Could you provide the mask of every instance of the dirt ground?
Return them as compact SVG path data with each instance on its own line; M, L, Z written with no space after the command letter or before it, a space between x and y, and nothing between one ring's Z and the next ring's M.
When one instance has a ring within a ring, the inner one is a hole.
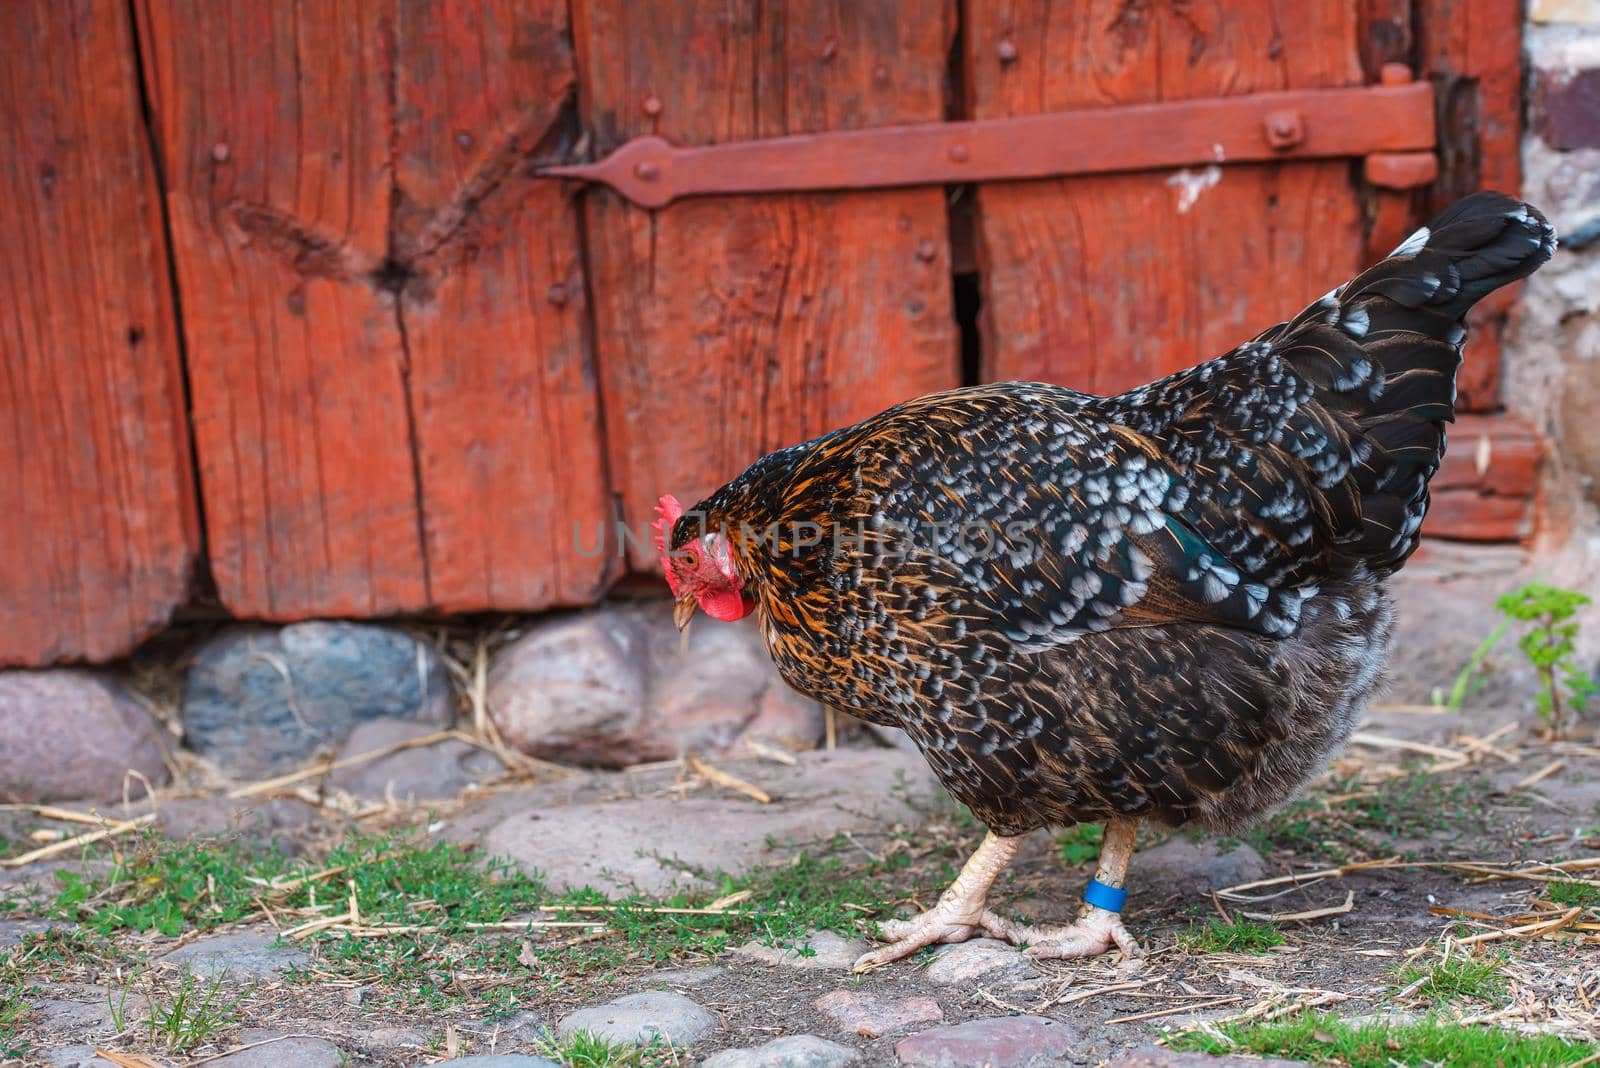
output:
M45 929L65 870L104 874L116 861L95 849L1 871L0 975L15 998L8 1050L18 1063L91 1063L94 1049L160 1064L198 1063L269 1038L287 1056L297 1035L327 1039L351 1065L413 1065L469 1053L552 1052L550 1028L573 1009L637 991L676 990L710 1011L722 1025L687 1053L656 1048L630 1063L692 1063L721 1049L753 1046L779 1035L815 1034L860 1052L864 1065L896 1064L895 1043L927 1022L886 1034L846 1031L815 1006L820 996L844 989L896 1002L919 995L937 1002L945 1024L1009 1014L1038 1014L1070 1025L1077 1037L1068 1063L1094 1065L1203 1021L1322 1005L1347 1017L1432 1013L1578 1038L1600 1039L1600 907L1569 907L1546 896L1565 873L1594 882L1600 867L1600 750L1590 738L1554 744L1490 725L1397 711L1378 715L1310 797L1237 842L1145 834L1133 866L1126 918L1149 954L1138 961L1031 962L1016 956L978 977L941 982L930 953L859 977L801 956L778 964L727 951L620 952L604 958L544 957L546 946L605 936L560 930L495 935L506 949L455 953L437 941L417 944L425 965L351 969L334 931L295 943L307 955L293 968L222 980L225 1019L180 1053L134 1020L178 994L179 970L160 967L160 956L218 932L122 932L73 943ZM943 807L914 820L850 834L834 878L875 869L903 908L930 901L982 830ZM1069 920L1089 869L1071 846L1039 833L1006 877L998 906L1039 921ZM1405 991L1397 976L1407 962L1424 966L1449 953L1483 953L1496 962L1504 983L1492 997L1429 998ZM1196 935L1210 917L1271 916L1280 944L1225 950ZM352 822L347 814L273 832L312 863ZM373 818L390 829L425 818L423 834L453 820L471 824L467 806L447 817L397 809ZM1301 877L1219 896L1207 879L1276 879L1295 872ZM6 812L13 839L53 823L37 812ZM714 784L700 784L738 810L754 803ZM259 915L221 929L274 932ZM651 771L661 783L682 782L682 768ZM491 803L514 809L521 795L511 789ZM510 986L509 973L526 970L539 982ZM797 852L791 843L766 858L779 865ZM1305 875L1349 864L1368 866L1318 878ZM869 931L875 906L865 907L856 934ZM1564 872L1537 866L1577 861Z

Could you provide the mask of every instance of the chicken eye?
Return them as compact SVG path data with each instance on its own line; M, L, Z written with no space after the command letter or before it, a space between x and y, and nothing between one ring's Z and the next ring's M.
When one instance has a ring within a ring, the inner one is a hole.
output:
M698 555L693 550L687 550L684 555L684 561L690 569L697 569L699 565Z

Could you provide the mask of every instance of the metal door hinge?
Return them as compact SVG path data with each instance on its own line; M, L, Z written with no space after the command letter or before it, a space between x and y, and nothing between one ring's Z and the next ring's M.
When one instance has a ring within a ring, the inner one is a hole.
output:
M656 135L634 138L598 162L541 167L538 175L601 183L643 208L658 208L689 196L885 188L1044 178L1276 160L1365 157L1368 182L1405 189L1430 180L1436 129L1431 86L1411 80L1409 68L1391 63L1378 85L1265 93L969 121L892 126L696 146L677 146Z

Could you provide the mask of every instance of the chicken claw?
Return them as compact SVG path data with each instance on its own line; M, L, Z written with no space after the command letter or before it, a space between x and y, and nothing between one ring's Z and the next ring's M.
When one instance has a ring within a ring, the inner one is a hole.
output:
M1022 838L1001 836L990 832L950 887L945 890L935 907L909 920L889 920L880 924L881 931L891 944L863 955L855 962L852 971L862 973L903 958L929 945L962 942L984 933L992 934L1006 922L984 908L988 892L996 877L1016 853Z
M1033 927L987 914L998 922L997 926L985 925L990 934L1017 945L1026 945L1025 954L1036 959L1064 959L1096 956L1106 952L1114 945L1120 950L1124 959L1144 957L1144 951L1124 925L1119 914L1094 906L1085 906L1077 920L1069 926L1045 926Z
M880 923L880 929L890 944L862 955L854 964L852 972L862 973L904 958L932 944L963 942L986 933L984 929L968 909L941 901L938 905L909 920L890 920Z

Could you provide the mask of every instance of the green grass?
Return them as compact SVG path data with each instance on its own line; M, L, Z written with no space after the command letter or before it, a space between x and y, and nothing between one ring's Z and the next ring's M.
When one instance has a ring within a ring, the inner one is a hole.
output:
M29 1010L26 998L27 992L19 981L6 974L0 974L0 1060L20 1058L31 1049L31 1042L23 1036L22 1025Z
M1477 778L1451 782L1436 775L1417 774L1366 786L1354 780L1336 781L1329 786L1328 793L1342 799L1332 804L1314 796L1296 800L1243 834L1243 840L1264 854L1279 851L1321 857L1342 863L1374 856L1374 840L1424 837L1444 830L1457 837L1480 830L1485 824L1484 801L1491 784Z
M397 1011L415 1007L439 1009L471 997L491 1016L511 1016L530 1000L546 1000L602 983L622 970L709 959L731 946L753 940L776 946L797 948L807 932L821 929L852 937L866 932L872 916L886 910L893 873L904 865L893 860L860 873L844 867L844 842L827 845L821 854L801 853L788 865L739 877L714 876L710 889L655 898L633 895L611 898L589 889L548 894L536 880L527 880L519 894L523 908L542 903L563 906L541 917L558 920L604 920L614 933L602 940L563 944L583 931L561 931L525 944L516 936L488 935L467 931L411 934L392 938L339 938L323 942L317 977L301 976L307 982L324 982L329 974L374 987L367 1004ZM660 909L703 907L719 897L746 892L751 896L718 915L674 914ZM575 911L581 906L607 906L604 913ZM493 916L498 907L479 914Z
M224 994L225 975L216 975L209 981L203 981L192 973L184 972L174 990L158 991L153 985L147 990L148 1014L142 1021L132 1021L127 1014L131 986L125 986L115 993L108 993L109 1014L114 1028L120 1033L135 1027L143 1031L152 1044L161 1044L174 1051L186 1051L208 1040L236 1022L239 999Z
M1545 896L1555 903L1568 907L1600 907L1600 888L1584 883L1565 881L1547 884Z
M501 861L483 861L449 842L426 844L385 836L355 835L312 865L290 862L277 853L256 854L228 840L173 842L151 835L103 874L57 873L61 888L47 911L100 933L153 930L169 936L234 923L258 914L263 899L277 908L294 909L311 905L314 899L344 901L353 890L365 917L371 920L437 925L449 931L474 922L502 922L514 912L544 898L544 886ZM335 878L309 880L286 891L273 888L330 868L345 868Z
M1193 951L1203 953L1225 952L1262 954L1285 942L1283 936L1270 924L1239 919L1226 923L1212 917L1203 925L1179 936L1180 943Z
M1408 1024L1352 1023L1329 1014L1303 1014L1277 1021L1224 1024L1216 1029L1219 1036L1196 1030L1168 1037L1168 1045L1177 1050L1222 1054L1242 1052L1358 1068L1390 1068L1394 1065L1485 1065L1500 1068L1540 1068L1572 1064L1595 1054L1600 1047L1570 1042L1551 1036L1529 1036L1502 1030L1461 1026L1430 1018Z
M655 1066L681 1063L665 1042L658 1037L645 1045L610 1043L599 1037L583 1031L569 1036L556 1036L547 1032L540 1035L535 1046L535 1053L570 1068L651 1068Z
M1501 972L1502 958L1488 956L1474 958L1461 954L1456 954L1443 961L1428 964L1408 963L1396 972L1392 993L1410 989L1412 995L1435 1002L1444 1002L1460 997L1488 1000L1500 997L1505 993L1506 985Z
M862 866L860 845L842 838L809 847L783 866L738 876L695 871L705 888L658 897L605 895L588 888L555 894L541 878L459 846L405 835L355 835L318 857L290 860L275 852L255 852L227 839L175 842L151 835L120 849L101 847L85 852L82 870L60 872L54 896L37 904L44 913L74 923L73 929L29 938L27 964L32 968L57 960L83 969L116 954L113 939L123 932L158 932L170 936L260 919L264 904L285 924L311 916L310 905L336 915L354 891L364 923L423 927L388 937L352 938L333 931L313 938L314 966L294 975L299 982L321 984L334 977L373 987L363 1006L379 1012L471 1006L492 1016L512 1015L530 1000L581 995L623 970L708 960L730 946L752 940L805 953L800 941L813 929L857 937L871 932L875 916L885 915L911 882L947 880L966 843L949 833L891 841L881 860ZM521 918L606 922L607 937L585 941L580 929L479 931L472 925L514 923ZM745 897L715 914L675 914L667 908L698 908L735 893Z
M1057 835L1056 840L1059 860L1067 867L1075 867L1087 861L1096 859L1099 855L1102 845L1104 828L1102 824L1078 824Z

